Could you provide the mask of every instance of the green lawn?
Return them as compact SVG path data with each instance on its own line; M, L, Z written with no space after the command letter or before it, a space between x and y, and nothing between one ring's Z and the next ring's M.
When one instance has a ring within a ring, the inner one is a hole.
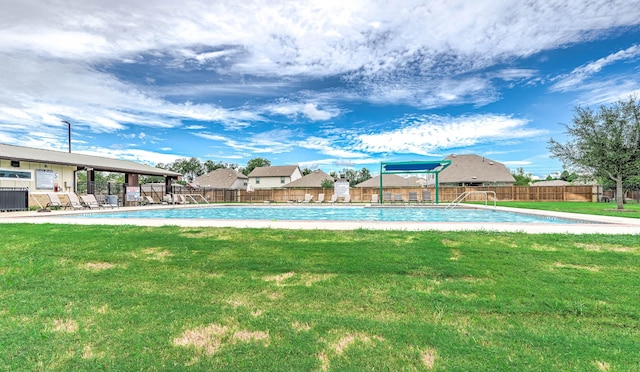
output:
M562 212L579 213L597 215L611 216L633 218L640 218L640 204L636 203L625 204L622 211L615 210L618 206L614 203L567 202L522 202L498 201L496 205L505 207L524 208Z
M640 370L640 307L638 302L640 283L640 240L637 236L571 235L474 232L302 231L259 229L42 225L0 225L0 370L176 370L190 367L199 370L544 370L615 371Z

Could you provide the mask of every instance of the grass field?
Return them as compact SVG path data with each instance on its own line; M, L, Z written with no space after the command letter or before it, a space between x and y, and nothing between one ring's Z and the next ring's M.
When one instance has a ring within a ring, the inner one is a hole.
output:
M617 206L615 203L597 203L575 202L522 202L501 201L497 202L498 206L544 210L562 212L579 213L597 215L631 218L640 218L640 204L636 203L625 204L622 211L616 210Z
M309 231L162 227L38 225L0 225L0 370L170 370L190 368L201 370L568 370L593 371L640 370L640 307L638 303L640 283L640 239L636 236L568 235L475 232Z

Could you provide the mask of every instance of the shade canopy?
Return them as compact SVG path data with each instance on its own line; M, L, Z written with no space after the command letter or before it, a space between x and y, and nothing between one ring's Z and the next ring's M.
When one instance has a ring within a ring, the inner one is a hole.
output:
M440 161L426 161L404 162L395 162L381 163L381 174L400 173L438 173L451 164L451 160L442 160Z
M438 161L422 161L400 162L391 162L381 163L381 167L380 172L381 176L384 174L413 173L426 173L435 174L435 201L437 205L439 202L438 174L451 164L451 160L440 160ZM382 195L383 189L383 183L382 181L383 177L380 178L380 195Z

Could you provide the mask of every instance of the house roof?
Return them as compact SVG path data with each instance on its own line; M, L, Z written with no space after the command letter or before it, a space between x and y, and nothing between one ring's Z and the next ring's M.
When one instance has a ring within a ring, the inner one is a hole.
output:
M464 155L450 155L445 159L452 161L451 165L439 173L439 183L514 183L515 181L510 171L503 164L484 157L473 154L468 154Z
M545 180L541 181L533 182L531 186L564 186L571 185L571 183L567 181L561 180Z
M131 173L145 175L152 175L177 177L182 176L182 174L131 161L82 154L40 149L4 144L0 144L0 158L19 161L36 162L51 164L57 164L71 166L75 166L80 169L87 168L91 168L97 171L103 171L123 173Z
M327 179L335 181L334 177L333 177L321 170L316 170L298 179L283 186L285 188L292 188L315 187L321 187L322 182Z
M194 182L201 186L222 189L230 189L238 179L248 179L248 177L241 173L233 169L225 168L220 168L201 176L195 178Z
M414 178L406 178L393 174L382 174L383 187L420 187L421 185L416 182ZM355 187L369 187L380 188L380 175L367 180L355 185Z
M248 176L249 178L256 177L281 177L283 176L288 177L292 176L295 170L299 169L297 165L290 166L278 166L260 167L254 168Z

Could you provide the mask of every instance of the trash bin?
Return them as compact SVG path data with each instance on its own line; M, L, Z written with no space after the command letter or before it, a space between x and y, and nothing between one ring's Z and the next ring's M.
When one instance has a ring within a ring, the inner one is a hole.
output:
M116 195L108 195L106 196L107 200L107 203L111 205L118 205L118 196Z

